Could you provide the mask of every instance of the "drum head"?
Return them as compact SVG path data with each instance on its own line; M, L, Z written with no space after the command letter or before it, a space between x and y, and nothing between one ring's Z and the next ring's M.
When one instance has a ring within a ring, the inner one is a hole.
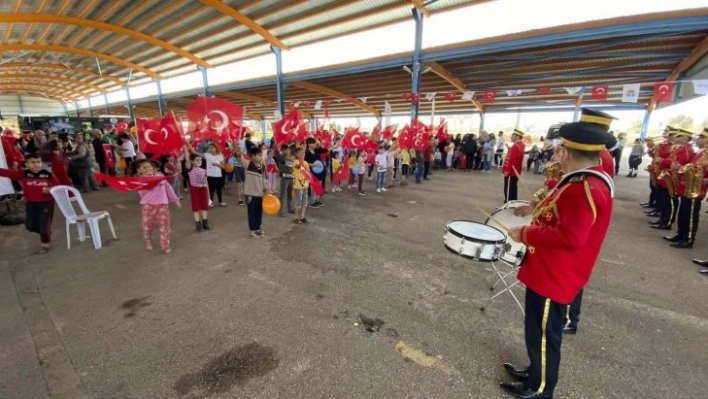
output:
M457 220L448 222L447 229L457 236L468 239L495 243L504 242L506 239L506 234L495 227L476 222L470 221Z
M502 224L508 228L512 228L531 225L532 219L532 215L524 216L518 216L514 215L515 208L528 205L528 201L510 201L493 213L492 218L488 218L485 222L487 225L499 228L503 227L498 224Z

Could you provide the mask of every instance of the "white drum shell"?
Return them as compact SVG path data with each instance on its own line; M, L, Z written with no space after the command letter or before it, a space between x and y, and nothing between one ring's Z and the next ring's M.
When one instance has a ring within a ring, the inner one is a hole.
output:
M494 227L471 221L462 221L458 220L448 222L443 240L446 247L451 251L465 257L481 261L489 262L498 260L501 253L503 244L506 242L506 234ZM472 230L482 230L492 228L493 230L480 231L481 234L477 234L473 231L461 231L455 228L463 223L473 228Z
M503 230L503 227L498 224L500 223L509 228L511 228L531 225L532 218L530 215L521 217L514 215L515 208L527 205L529 205L529 201L509 201L499 208L486 220L485 224ZM512 239L507 234L506 244L504 245L503 252L499 258L509 263L517 265L521 262L526 252L526 246Z

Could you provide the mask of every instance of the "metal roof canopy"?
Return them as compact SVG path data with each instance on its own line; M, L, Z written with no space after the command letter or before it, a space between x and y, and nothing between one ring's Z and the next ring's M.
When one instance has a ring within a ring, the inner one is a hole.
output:
M585 86L584 104L599 109L646 109L649 104L652 108L653 83L677 80L703 59L708 51L708 9L634 16L562 26L491 38L426 50L422 53L423 69L430 67L421 77L420 113L431 113L431 103L424 99L424 93L437 92L435 114L480 112L509 112L522 108L524 112L558 111L575 108L577 96L568 94L563 87ZM378 116L387 100L391 105L395 115L402 115L410 113L410 103L402 99L402 93L410 92L411 77L402 67L411 63L411 53L354 63L334 66L284 75L283 81L288 85L285 94L287 101L311 101L367 97L366 108L357 103L331 102L330 109L331 116ZM210 87L211 93L246 106L249 112L260 117L271 117L276 107L275 76L221 87ZM477 91L498 90L494 104L459 100L460 92L466 90ZM644 83L637 104L621 102L622 84ZM598 102L590 99L589 88L594 85L610 85L608 101ZM136 109L137 115L150 116L157 114L157 105L147 103L155 99L142 99ZM678 101L689 99L683 87L692 85L678 84L676 92ZM442 94L453 91L459 96L455 102L447 102ZM503 90L532 90L516 96L508 96ZM180 104L170 101L168 105L178 113L184 112ZM543 87L553 88L549 94L539 94L534 90ZM196 92L172 94L172 98L196 95ZM321 118L324 110L304 109Z
M138 1L116 0L88 0L80 2L70 0L0 1L0 73L31 74L69 78L92 85L89 94L95 95L125 86L129 70L133 69L131 85L150 83L153 78L164 78L195 71L195 66L215 66L270 53L269 45L287 49L405 20L410 17L411 0L378 0L374 2L354 0L283 1L273 0L144 0ZM447 10L490 0L440 0L428 2L427 8L431 11ZM80 91L82 84L65 82L68 88Z

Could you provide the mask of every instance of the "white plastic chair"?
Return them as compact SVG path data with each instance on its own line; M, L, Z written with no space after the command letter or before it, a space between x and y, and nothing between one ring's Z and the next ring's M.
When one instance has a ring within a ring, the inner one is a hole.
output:
M99 223L102 218L106 220L111 231L113 238L117 239L110 215L108 211L90 212L87 208L78 189L68 186L61 185L50 188L50 193L54 199L56 204L64 216L66 223L67 248L70 249L71 238L70 237L70 225L76 224L79 236L79 241L83 242L86 238L85 229L85 224L89 225L91 236L96 250L102 248L102 244ZM71 202L76 202L81 210L82 214L78 215ZM72 199L70 193L74 195Z

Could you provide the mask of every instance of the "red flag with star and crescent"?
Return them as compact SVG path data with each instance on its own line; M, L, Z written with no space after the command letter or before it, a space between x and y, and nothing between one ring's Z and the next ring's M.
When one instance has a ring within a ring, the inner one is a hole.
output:
M605 85L603 86L595 86L592 88L591 97L593 100L602 101L606 101L608 97L609 87L610 86Z
M331 148L332 138L331 134L325 129L323 125L318 124L314 136L314 137L319 140L323 148L329 149Z
M666 102L673 102L673 96L674 82L664 82L662 83L657 83L655 84L653 100L657 103Z
M188 118L196 127L195 132L192 133L198 141L211 140L217 144L222 152L227 141L235 139L240 133L244 112L242 107L227 100L214 97L207 97L200 94L186 109Z
M152 188L162 181L166 179L164 176L150 176L128 177L115 177L103 174L99 172L94 173L96 181L104 182L118 191L125 192L139 190L147 190Z
M439 141L440 141L444 140L447 136L448 135L447 124L446 119L442 118L437 128L436 129L436 136Z
M393 137L397 130L398 126L398 124L393 124L395 125L390 125L385 127L382 133L382 135L383 139L388 140L389 140Z
M430 142L430 134L426 132L420 132L413 138L413 147L416 151L423 152L432 146Z
M348 128L341 141L342 148L349 149L359 149L363 147L366 143L367 137L360 133L359 128L355 127Z
M148 119L136 118L136 125L139 148L141 152L149 154L155 154L160 151L164 137L159 134L160 130L160 120L154 119Z
M343 163L342 163L339 169L334 173L332 177L332 181L336 184L343 181L348 181L348 180L350 176L350 171L348 161Z
M401 148L402 149L407 149L411 148L412 141L412 133L410 128L407 124L399 131L398 138L398 144Z
M372 131L371 136L373 139L378 141L380 138L382 130L382 124L380 123L378 123L374 128Z
M301 166L300 169L301 174L308 180L312 189L317 196L322 196L325 190L321 183L310 171L307 167ZM300 164L302 165L305 163L303 155L300 159Z
M277 145L289 143L298 133L300 126L304 123L299 111L298 110L294 110L278 121L272 123L275 141Z
M486 91L483 96L483 100L486 104L487 103L491 104L495 102L496 95L496 91L492 90L488 90L490 91Z
M173 112L171 111L160 120L160 134L163 139L160 149L156 155L179 154L185 144L185 140L180 127L177 122ZM223 150L223 146L219 148Z

